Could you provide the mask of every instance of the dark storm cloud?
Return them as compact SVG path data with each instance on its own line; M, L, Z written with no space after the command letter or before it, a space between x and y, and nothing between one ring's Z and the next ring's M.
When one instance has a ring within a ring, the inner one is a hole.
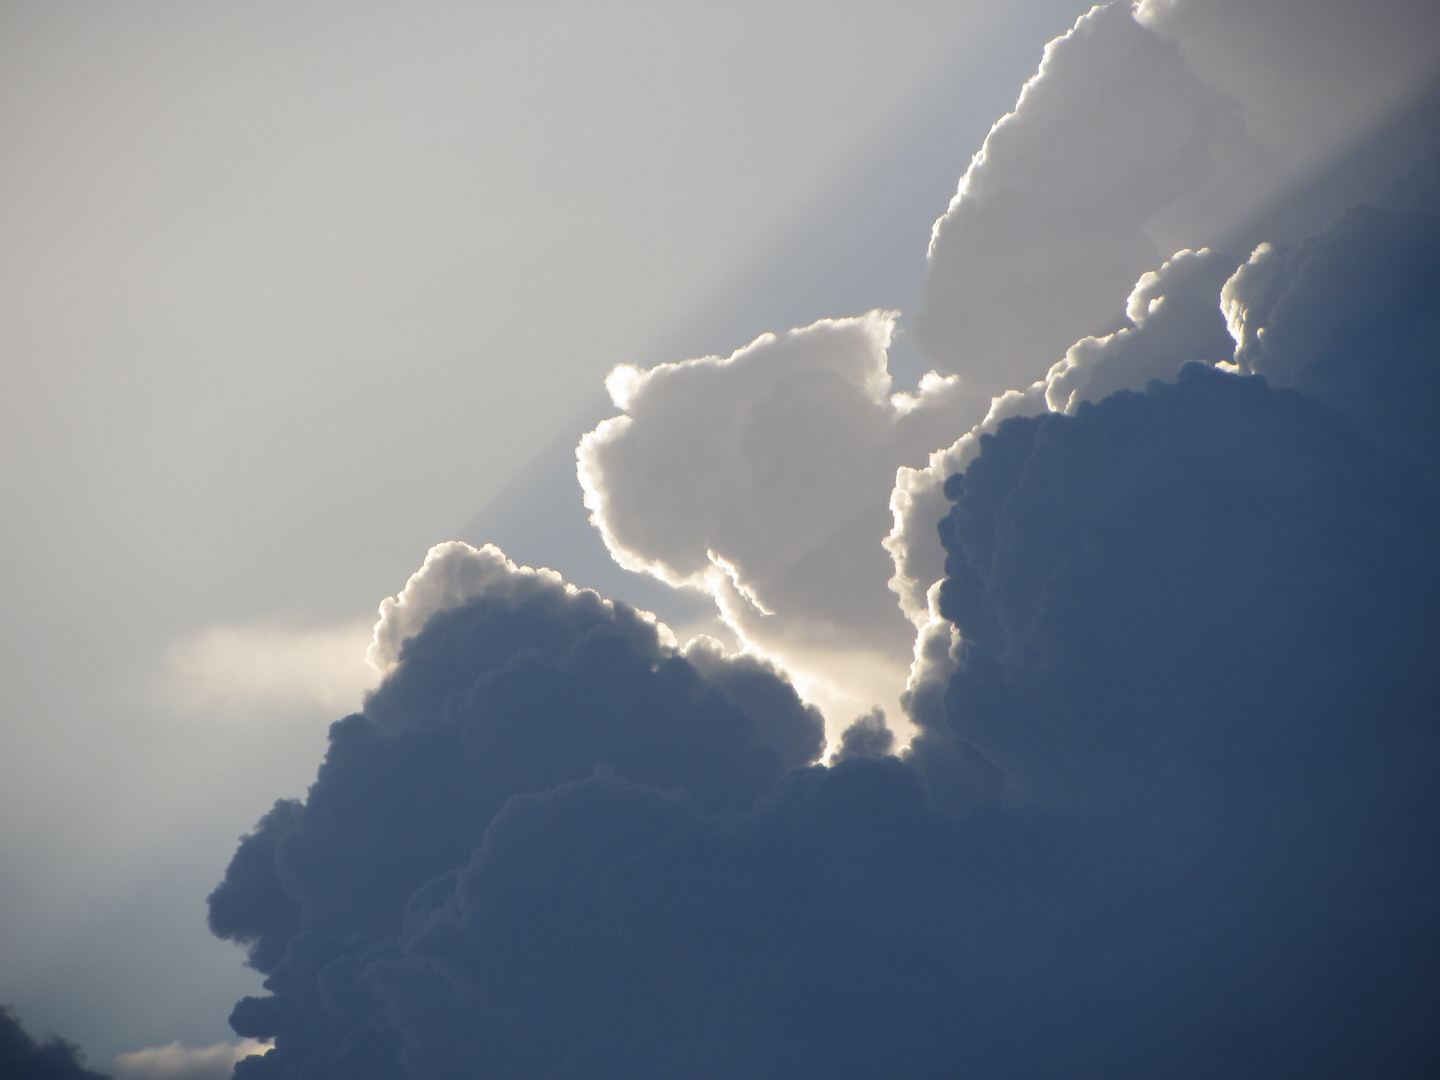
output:
M958 926L946 929L947 909L964 896L962 838L953 824L927 813L916 774L892 758L791 773L752 813L730 820L706 819L679 797L602 778L510 803L444 902L417 923L403 960L382 966L378 974L408 1036L407 1064L418 1077L450 1077L471 1069L482 1075L834 1077L940 1075L957 1060L957 1045L935 1026L961 1015L956 998L975 993L973 979L952 980Z
M242 842L209 908L214 932L247 946L268 993L236 1005L234 1030L276 1045L236 1066L240 1080L551 1078L558 1080L870 1080L874 1078L1431 1077L1440 1067L1440 514L1435 427L1440 233L1432 217L1357 208L1310 242L1240 257L1186 249L1135 285L1123 330L1060 350L1024 343L1055 326L1021 325L957 284L1000 342L1050 378L998 399L943 487L945 576L921 638L907 707L921 733L900 758L878 711L847 728L830 766L817 765L822 723L772 664L701 639L681 649L654 619L484 550L441 544L382 615L371 657L389 673L360 713L341 720L307 799L280 801ZM1104 195L1097 288L1130 287L1142 254L1142 216L1188 188L1191 159L1226 134L1230 103L1191 76L1176 47L1116 8L1098 9L1048 55L1047 70L1095 80L1124 109L1096 120L1141 161L1127 182L1085 174ZM748 468L729 472L675 451L702 430L663 414L664 454L636 458L649 470L701 462L675 484L696 512L644 517L663 536L707 528L733 475L763 475L773 458L744 433L722 441ZM1037 83L939 232L934 264L968 281L957 239L975 228L1007 145L1045 119L1061 151L1077 101ZM805 530L857 497L855 466L823 474L796 467L794 489L819 501L776 497L754 534L788 545L773 587L815 558ZM786 437L864 430L836 419L898 408L879 377L861 406L773 428ZM632 387L743 371L735 358L632 373ZM747 409L786 371L757 350L734 391ZM706 571L711 543L688 544L676 581ZM720 414L724 399L685 391L676 402ZM1072 222L1076 266L1086 267L1088 224ZM929 599L917 574L906 614ZM611 451L640 420L614 424Z
M462 552L450 545L446 559L471 559L484 573L475 593L456 606L440 607L399 650L398 664L360 713L333 725L329 753L305 802L281 801L242 843L224 881L211 897L211 926L218 934L247 944L253 965L268 974L272 997L241 1001L232 1020L238 1033L277 1040L274 1053L238 1065L239 1076L287 1076L302 1064L348 1076L393 1074L397 1038L361 974L374 959L393 953L408 903L433 880L466 863L494 816L512 795L550 790L601 772L661 789L682 791L698 813L744 810L785 771L814 759L822 747L821 720L767 664L749 657L726 659L702 642L692 647L694 663L665 640L669 632L641 613L504 561L494 550Z
M960 630L962 670L951 681L946 710L958 734L1003 772L1014 798L1090 798L1124 784L1171 784L1252 769L1302 768L1320 757L1361 767L1372 736L1383 748L1432 731L1440 672L1432 660L1440 632L1437 501L1414 474L1312 398L1192 364L1175 385L1155 384L1147 394L1120 393L1075 415L1009 420L951 489L959 501L940 529L949 554L940 608Z
M105 1075L85 1068L82 1055L76 1046L57 1037L41 1041L28 1032L9 1006L0 1006L0 1075L7 1080L106 1080Z
M1422 1075L1440 1065L1440 932L1432 915L1440 893L1440 796L1433 781L1439 760L1440 506L1417 477L1312 398L1192 364L1176 383L1081 406L1077 413L1007 421L949 491L958 501L941 529L950 556L940 609L957 624L963 643L944 704L950 731L921 739L911 759L939 785L959 778L973 786L954 801L1006 805L1009 854L1036 877L1006 886L1018 911L1046 910L1063 921L1036 931L1054 953L1025 974L1035 955L1012 941L1026 1031L1054 1042L1055 1057L1033 1075ZM971 768L954 769L958 746Z
M1193 364L1176 383L1001 425L958 483L944 534L951 562L940 603L962 632L961 662L943 702L949 730L927 732L907 763L885 755L874 718L844 741L844 761L785 772L768 731L819 735L784 684L752 660L730 669L713 649L692 664L663 645L653 623L551 581L532 595L482 597L430 617L366 712L335 725L330 752L306 804L281 803L242 846L212 905L217 931L251 944L271 994L236 1007L237 1032L276 1038L276 1050L237 1067L243 1077L905 1077L1427 1075L1440 1065L1440 932L1432 915L1440 896L1436 641L1440 639L1440 516L1432 490L1313 397ZM937 749L971 764L959 797Z
M1236 358L1244 370L1261 374L1274 384L1294 387L1320 399L1387 450L1421 465L1432 482L1440 482L1440 429L1434 410L1440 399L1440 362L1436 362L1440 332L1440 217L1357 206L1344 213L1329 229L1290 250L1263 245L1226 285L1222 300L1237 345Z

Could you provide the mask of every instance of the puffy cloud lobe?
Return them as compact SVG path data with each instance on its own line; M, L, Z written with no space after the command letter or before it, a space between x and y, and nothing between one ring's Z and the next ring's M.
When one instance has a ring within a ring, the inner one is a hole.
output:
M10 1080L107 1080L106 1075L84 1068L83 1056L75 1045L57 1037L52 1037L42 1042L29 1033L10 1006L0 1006L0 1074Z
M1440 217L1362 207L1350 208L1329 229L1290 250L1263 244L1225 286L1222 299L1240 368L1319 398L1385 449L1422 467L1432 482L1440 481L1440 428L1435 419L1435 402L1440 399L1440 364L1436 364L1436 343L1440 341Z
M836 762L856 758L882 758L891 754L895 744L895 737L892 731L887 727L883 711L876 709L855 721L843 731L840 748L835 756Z
M1046 377L1045 399L1051 411L1073 413L1081 401L1096 401L1122 389L1141 389L1152 379L1170 380L1187 361L1228 362L1234 350L1219 303L1220 290L1240 262L1239 258L1205 248L1198 252L1186 249L1176 253L1160 269L1141 275L1125 306L1129 326L1102 337L1086 337L1072 346Z
M558 574L545 568L520 567L508 560L496 546L488 544L478 550L458 540L432 546L419 570L413 573L400 593L382 601L367 658L375 668L388 673L400 660L404 643L419 633L433 615L459 607L480 596L514 595L519 596L553 593L556 587L565 588Z
M896 569L889 585L899 596L902 609L917 627L914 659L902 705L916 727L927 730L932 757L949 737L936 704L954 668L952 624L936 609L934 591L944 573L945 555L933 523L948 514L947 479L963 471L979 452L982 439L1007 418L1053 411L1074 411L1082 401L1096 400L1121 389L1139 389L1152 379L1170 379L1189 360L1227 363L1234 349L1220 310L1219 292L1239 259L1208 249L1178 252L1159 269L1140 276L1124 308L1129 326L1101 338L1087 337L1074 344L1039 383L995 397L986 418L949 447L933 452L926 468L899 468L890 500L893 527L884 542Z
M653 625L560 585L441 611L403 648L384 722L362 715L337 724L331 752L306 804L281 804L242 849L214 904L252 918L280 897L290 929L266 982L273 995L236 1007L237 1031L277 1037L272 1053L240 1063L236 1076L445 1078L468 1074L586 1078L724 1076L796 1078L1228 1075L1429 1075L1440 1063L1440 931L1432 916L1440 891L1437 703L1440 588L1432 561L1440 526L1434 494L1313 398L1191 364L1177 382L1040 417L1012 417L979 440L944 530L951 563L936 603L961 631L946 647L958 666L941 707L952 740L939 751L928 728L905 762L885 756L876 716L853 728L837 765L755 771L744 748L716 758L701 739L666 745L668 729L688 730L683 707L634 735L662 746L643 768L629 734L670 678L694 687L724 659L710 642L693 646L694 665L655 641ZM736 713L781 696L753 660L735 668L731 690L710 689ZM430 677L460 689L404 719L405 674L436 656ZM488 656L510 610L520 651L499 669L460 675L469 654ZM556 694L606 735L603 755L581 727L552 724ZM531 744L505 726L521 714L546 737ZM616 708L587 706L569 680L583 673L589 695ZM547 603L565 631L541 634Z
M1215 775L1313 753L1341 761L1363 737L1387 746L1421 732L1432 739L1440 677L1431 660L1440 632L1440 585L1432 558L1440 535L1436 501L1413 476L1313 399L1191 364L1177 383L1082 406L1076 415L1012 421L982 440L983 451L951 489L959 500L940 528L949 556L939 607L958 627L963 643L946 705L954 730L1002 770L1015 793L1029 797L1088 796L1120 782L1172 783L1171 772L1209 766Z
M929 375L915 395L893 394L885 357L894 324L889 314L873 312L864 317L823 322L778 336L766 335L728 358L708 358L646 369L617 368L607 384L625 414L607 421L583 439L577 454L586 502L612 553L622 565L709 592L739 638L782 662L810 697L849 711L830 719L843 722L877 704L893 709L904 683L913 635L885 584L890 572L881 542L887 531L885 500L899 465L922 462L932 447L982 415L986 402L973 400L956 381Z
M239 1035L275 1039L276 1049L237 1066L237 1076L287 1076L302 1066L318 1075L395 1075L398 1039L359 973L393 946L411 899L431 881L466 863L494 816L512 795L549 790L601 770L666 790L683 790L703 812L742 810L788 767L814 760L823 745L822 721L769 665L752 657L726 658L710 642L696 644L688 661L652 617L564 584L556 575L507 565L500 553L448 546L426 564L449 563L454 577L466 577L458 560L474 559L481 582L468 600L436 610L414 636L399 642L397 666L367 701L364 711L332 725L330 750L306 801L280 801L241 846L210 902L212 929L247 945L273 996L242 1001L231 1019ZM425 596L424 580L410 595Z
M956 504L941 529L950 558L939 606L959 627L958 665L944 702L952 740L918 739L909 758L936 783L980 784L948 798L966 808L999 799L1011 856L1042 876L1001 886L1019 910L1065 893L1067 927L1036 927L1036 948L1056 950L1044 960L1009 941L1022 989L1018 1014L1037 1007L1055 1056L1045 1067L996 1075L1348 1075L1374 1067L1389 1075L1422 1075L1439 1065L1440 937L1431 914L1440 895L1440 803L1432 779L1440 758L1440 674L1432 661L1440 630L1440 504L1410 472L1313 399L1192 364L1176 383L1080 406L1075 415L1013 419L982 439L981 454L948 486ZM957 770L956 745L980 761ZM973 810L971 827L992 813Z
M1138 276L1164 255L1146 230L1147 220L1205 180L1214 155L1238 139L1234 102L1193 75L1178 47L1135 21L1128 3L1092 9L1071 32L1048 45L1038 73L1025 87L1014 111L996 123L963 179L947 213L936 223L916 335L924 351L942 370L959 373L973 391L989 398L1021 384L1082 336L1113 326L1116 309Z
M994 399L983 419L949 446L932 452L925 468L902 467L897 470L890 500L892 527L882 544L891 556L894 570L889 586L898 596L902 611L921 630L934 621L930 592L943 575L945 557L934 524L949 511L943 489L947 477L962 471L979 452L981 435L993 432L1002 421L1013 416L1026 416L1047 410L1044 381L1033 383L1023 391L1008 391Z

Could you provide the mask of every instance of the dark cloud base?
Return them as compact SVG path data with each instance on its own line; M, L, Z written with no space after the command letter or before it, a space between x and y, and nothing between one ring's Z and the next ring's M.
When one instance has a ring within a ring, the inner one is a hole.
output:
M949 555L941 608L963 634L962 665L945 695L949 730L922 737L912 760L924 770L934 749L933 788L956 783L955 744L986 765L957 775L1030 831L1006 855L1024 870L1008 895L1041 919L1007 947L1011 977L1030 971L1009 1015L1029 1017L1019 1030L1056 1041L1033 1075L1427 1076L1440 1067L1440 925L1440 793L1437 789L1440 613L1440 514L1418 468L1389 457L1320 403L1299 394L1192 364L1176 384L1116 395L1075 415L1007 421L950 491L957 501L941 532Z
M24 1026L10 1007L0 1005L0 1076L7 1080L105 1080L105 1075L87 1069L77 1047L59 1038L53 1037L44 1041L37 1040Z
M633 611L554 586L481 599L431 619L362 713L334 725L329 754L306 801L279 803L242 844L210 907L215 932L246 944L270 995L241 1001L231 1020L239 1034L275 1039L275 1049L237 1065L237 1078L416 1077L687 1078L1433 1076L1440 1068L1440 789L1436 789L1440 515L1422 469L1391 456L1314 398L1192 364L1177 381L1054 416L1006 421L951 490L943 609L964 634L962 663L945 696L948 728L924 732L905 762L893 757L874 718L851 733L834 768L803 764L819 753L819 722L764 665L677 655Z
M502 843L505 822L526 818L516 797L550 792L592 777L620 777L707 819L744 812L790 768L816 758L824 741L821 718L768 666L748 658L728 660L702 650L690 660L662 644L655 626L628 608L536 578L517 577L518 584L433 616L405 645L399 666L367 702L365 711L332 725L330 751L305 802L281 801L243 843L209 905L214 932L248 945L252 965L267 973L270 997L244 999L231 1018L237 1032L276 1040L276 1050L238 1065L237 1076L401 1076L396 1062L408 975L393 967L440 932L430 925L461 901L445 898L471 880L459 869ZM583 831L610 820L600 810L576 825Z

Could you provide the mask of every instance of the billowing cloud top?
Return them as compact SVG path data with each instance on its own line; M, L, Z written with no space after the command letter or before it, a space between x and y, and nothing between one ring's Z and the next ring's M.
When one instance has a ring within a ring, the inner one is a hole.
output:
M1140 275L1165 255L1145 229L1148 220L1206 179L1212 157L1239 138L1234 102L1192 73L1179 48L1135 21L1127 4L1098 7L1047 48L1039 71L1024 89L1014 111L995 125L966 173L947 213L936 223L917 334L924 350L943 370L961 373L990 397L1016 387L1016 374L1046 366L1080 336L1110 328L1117 304Z
M724 657L712 643L696 642L686 657L653 617L568 585L554 573L515 566L496 550L451 543L434 550L397 602L387 605L376 640L393 642L399 659L362 711L332 726L330 752L305 802L280 801L243 843L209 906L214 931L248 945L252 964L267 973L275 998L242 1001L234 1017L239 1034L276 1040L276 1051L238 1066L237 1075L282 1075L312 1055L310 1037L295 1032L311 1009L338 1006L335 1040L356 1040L356 1062L377 1050L363 1038L381 1004L353 979L363 964L392 950L413 898L468 859L507 800L601 774L656 786L707 814L747 806L788 768L814 760L823 745L820 719L770 666L751 657ZM401 639L394 613L429 606L432 612L415 634Z
M740 640L783 662L810 696L849 720L879 704L894 712L909 662L914 634L886 584L891 571L881 542L889 527L885 501L899 465L922 462L933 446L984 414L989 398L977 401L956 378L927 377L915 394L892 394L887 358L894 317L880 311L857 318L826 321L778 336L768 334L727 358L712 357L648 369L617 368L607 384L624 415L607 421L580 442L579 474L593 519L620 564L711 593Z
M1435 422L1434 403L1440 399L1440 364L1436 363L1435 343L1440 337L1440 219L1430 215L1389 211L1360 206L1347 211L1328 230L1289 250L1263 244L1225 287L1221 300L1236 345L1235 358L1243 370L1261 374L1274 384L1295 387L1319 398L1381 446L1422 466L1432 481L1440 480L1440 426Z

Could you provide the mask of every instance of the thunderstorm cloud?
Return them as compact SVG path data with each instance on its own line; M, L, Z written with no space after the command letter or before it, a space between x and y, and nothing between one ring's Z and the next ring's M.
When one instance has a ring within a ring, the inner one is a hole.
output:
M229 687L245 662L292 695L332 664L364 705L331 725L327 752L304 799L279 799L242 840L208 903L210 929L240 947L265 984L229 1017L240 1043L124 1054L116 1075L254 1080L672 1080L1436 1076L1440 1059L1440 299L1440 140L1435 133L1440 17L1429 5L1151 0L1097 7L1051 44L1012 111L995 124L934 227L918 311L851 313L762 336L731 354L615 368L607 383L616 412L579 441L577 495L619 565L709 597L730 637L683 640L654 616L483 547L443 542L380 612L362 674L336 660L339 637L294 636L287 660L243 634L211 635L175 656L195 685ZM95 1078L68 1043L36 1041L8 1011L0 1013L7 1076ZM891 355L909 330L931 373L896 387Z

